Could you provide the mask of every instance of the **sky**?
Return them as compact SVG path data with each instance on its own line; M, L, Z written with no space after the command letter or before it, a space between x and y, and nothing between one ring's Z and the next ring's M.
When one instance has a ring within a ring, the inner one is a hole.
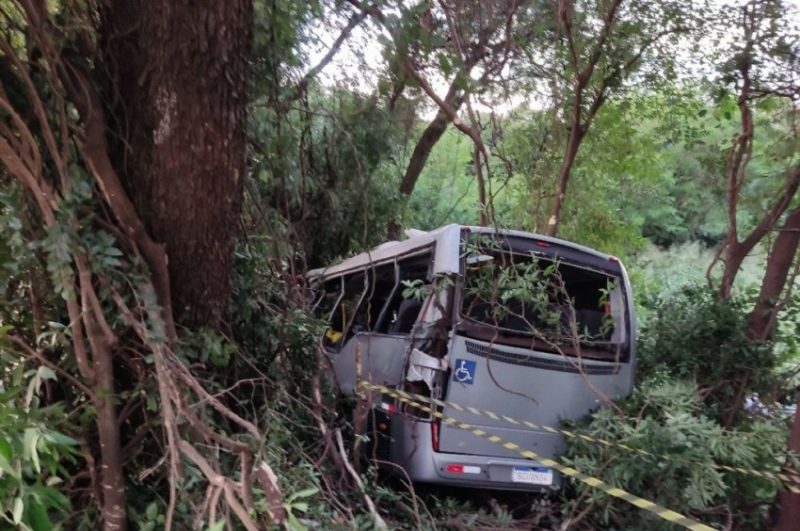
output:
M353 31L334 59L318 74L318 79L323 86L331 87L342 84L348 85L353 89L368 93L375 89L380 69L383 62L382 49L378 32L371 24L368 29L362 24ZM307 43L303 50L307 54L310 64L315 65L325 55L347 21L344 17L335 22L329 17L324 25L312 30L312 35L316 36L316 42ZM495 99L490 102L476 102L476 106L479 111L492 110L502 112L524 103L534 108L540 107L545 103L532 94L513 94L505 99ZM783 0L791 14L790 21L796 27L800 27L800 0ZM433 77L427 80L438 93L443 96L447 89L447 80L440 77ZM424 118L430 118L436 111L434 102L430 102L421 110ZM710 0L720 7L726 4L742 5L742 0Z

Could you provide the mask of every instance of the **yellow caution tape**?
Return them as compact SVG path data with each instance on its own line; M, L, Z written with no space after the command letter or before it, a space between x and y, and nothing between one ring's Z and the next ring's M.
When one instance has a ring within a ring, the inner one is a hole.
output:
M444 422L488 440L509 450L514 451L527 458L558 471L563 475L574 478L609 495L623 500L639 508L652 513L665 520L684 527L693 531L715 531L713 528L693 519L671 510L653 502L634 495L624 490L607 484L600 479L589 476L549 458L545 458L512 442L504 440L481 429L452 417L447 416L414 399L411 394L367 382L361 381L360 386L366 389L381 392L428 413L440 419Z
M462 412L468 412L477 416L486 416L495 420L500 420L513 425L524 426L533 429L566 436L572 438L580 439L609 447L616 447L630 452L665 461L675 461L694 466L708 466L717 470L737 473L766 479L783 483L785 488L794 493L800 493L800 473L795 471L779 472L762 471L727 465L712 463L701 463L679 457L653 453L643 449L632 447L623 443L615 442L550 426L537 424L526 420L520 420L507 416L469 406L465 406L452 402L408 393L401 390L393 389L393 391L407 398L419 400L442 407L448 406Z

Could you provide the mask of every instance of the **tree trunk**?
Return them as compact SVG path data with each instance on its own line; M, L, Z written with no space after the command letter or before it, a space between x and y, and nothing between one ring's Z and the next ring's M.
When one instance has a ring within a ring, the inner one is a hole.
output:
M569 136L564 155L559 172L556 192L551 213L546 230L546 234L553 237L557 236L560 222L561 214L568 184L574 162L584 135L584 130L578 118L573 118Z
M113 162L152 238L166 244L173 307L177 321L185 326L222 326L230 292L230 276L245 173L247 79L253 5L246 0L232 0L227 2L178 0L149 2L133 0L125 2L105 2L100 11L100 47L104 67L95 69L108 75L103 82L110 111L109 134Z
M800 494L789 492L791 491L785 489L778 494L778 520L774 528L775 531L793 531L797 530L800 519ZM796 403L796 411L790 435L788 449L796 453L800 453L800 395Z
M489 218L488 213L489 206L487 202L486 185L485 183L481 161L481 152L478 146L475 144L473 151L473 163L476 176L476 181L478 197L478 204L479 208L478 217L478 222L479 226L487 226Z
M790 212L780 232L776 238L769 256L757 301L748 319L748 336L756 340L766 340L772 337L777 314L781 308L780 300L781 294L786 286L789 273L800 243L800 206Z
M101 506L104 531L124 531L127 527L127 508L119 428L116 409L114 403L115 391L112 356L110 347L104 339L99 338L93 345L99 347L94 353L95 369L97 376L97 383L94 388L96 398L94 402L101 459L100 481L103 498ZM88 333L100 336L102 332L91 331Z
M443 135L450 121L446 114L441 109L422 133L415 147L398 190L407 197L411 194L433 148ZM444 101L451 108L457 111L463 103L464 95L458 93L455 80L451 85Z
M732 293L733 284L745 258L751 249L746 248L740 242L734 242L726 245L723 262L724 266L719 288L718 293L719 298L725 300L729 299Z

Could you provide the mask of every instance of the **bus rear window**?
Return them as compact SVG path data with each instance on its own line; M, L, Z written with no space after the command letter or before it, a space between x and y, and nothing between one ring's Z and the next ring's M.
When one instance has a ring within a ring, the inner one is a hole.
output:
M625 342L625 303L619 278L591 269L538 257L502 252L494 252L467 258L461 313L464 318L485 329L481 335L497 331L492 336L496 342L503 343L506 336L534 338L537 343L557 349L566 347L573 352L577 346L618 350Z

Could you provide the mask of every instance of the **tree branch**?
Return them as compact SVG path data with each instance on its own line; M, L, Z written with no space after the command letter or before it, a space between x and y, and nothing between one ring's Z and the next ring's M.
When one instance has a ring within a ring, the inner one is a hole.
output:
M290 101L297 99L304 92L311 80L317 76L330 62L334 57L355 28L366 18L368 12L362 11L353 15L349 20L347 24L342 30L340 34L331 46L331 47L318 63L307 72L296 85L293 94L290 98Z
M96 394L86 385L56 364L47 359L42 353L30 346L23 339L11 334L4 336L14 344L21 348L27 354L55 372L60 375L85 394L89 399L96 400Z

